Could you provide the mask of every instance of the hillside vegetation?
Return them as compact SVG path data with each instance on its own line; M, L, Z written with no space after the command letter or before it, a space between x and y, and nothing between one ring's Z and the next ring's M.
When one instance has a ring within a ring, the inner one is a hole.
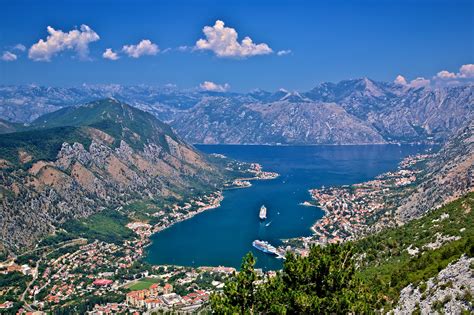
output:
M211 300L213 311L224 314L236 313L369 313L379 310L387 311L393 308L398 301L400 290L410 284L420 285L463 256L474 257L474 193L469 194L401 227L393 228L358 241L323 247L315 246L311 248L308 257L299 257L288 253L282 270L273 277L261 279L254 269L255 260L250 253L243 260L241 271L227 282L223 294L214 294ZM459 312L473 307L472 300L468 297L473 295L472 288L465 288L466 294L460 294L454 298ZM465 274L468 278L473 275Z
M191 194L207 193L221 186L229 175L223 167L215 163L176 136L169 126L163 123L150 114L113 99L105 99L78 106L65 108L39 118L21 131L4 134L0 138L0 246L16 251L29 246L67 222L96 215L78 225L68 225L79 236L93 235L100 239L116 237L122 239L130 236L118 225L113 225L114 218L119 222L119 218L109 212L99 215L95 213L108 209L112 210L138 200L146 203L159 204L167 200L178 201Z

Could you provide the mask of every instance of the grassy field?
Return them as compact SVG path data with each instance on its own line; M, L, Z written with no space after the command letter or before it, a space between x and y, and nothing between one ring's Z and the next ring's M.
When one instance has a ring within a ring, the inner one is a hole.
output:
M160 282L158 281L160 280L153 278L145 278L136 282L135 282L129 286L127 286L128 289L133 290L139 290L148 289L152 284Z
M120 243L135 236L134 232L127 228L126 225L130 220L124 215L114 210L105 210L90 216L84 219L68 221L62 226L66 231L71 234L78 237L83 237L92 240L99 239L97 240L113 243Z

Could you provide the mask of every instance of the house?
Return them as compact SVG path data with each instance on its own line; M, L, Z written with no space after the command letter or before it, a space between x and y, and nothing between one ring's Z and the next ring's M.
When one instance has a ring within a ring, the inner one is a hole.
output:
M113 282L112 280L108 279L97 279L92 283L96 286L108 286L112 284Z
M173 286L170 284L168 283L167 282L163 288L163 294L169 294L173 292Z
M151 309L159 307L161 305L163 305L163 301L161 299L157 298L149 298L144 301L144 304L147 309Z
M0 304L0 309L8 309L12 307L13 307L13 302L9 301L7 301L5 302Z
M163 292L163 288L161 287L156 283L154 284L152 284L149 289L150 293L150 295L154 295L155 296Z

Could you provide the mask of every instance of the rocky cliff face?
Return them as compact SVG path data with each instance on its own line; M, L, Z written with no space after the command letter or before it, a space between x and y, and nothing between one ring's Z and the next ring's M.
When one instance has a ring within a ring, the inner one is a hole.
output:
M259 103L239 104L224 98L207 98L196 105L189 111L179 116L173 123L183 137L194 143L216 144L220 143L235 144L353 144L384 143L385 141L374 129L363 121L352 115L335 103L291 102L287 100L268 103Z
M71 115L77 118L89 117L86 114L100 112L101 116L92 115L88 123L80 126L37 129L21 133L14 133L2 136L2 144L0 170L0 228L1 242L13 249L31 245L41 237L51 232L60 224L72 218L84 217L106 208L116 207L135 199L180 198L191 190L197 191L212 189L222 184L224 175L217 167L209 163L206 158L169 131L163 130L164 126L149 114L145 113L114 100L109 99L58 114L46 122L50 125L54 125ZM48 147L57 148L49 159L43 152ZM149 120L150 123L134 126L132 122ZM148 130L148 138L139 130ZM25 138L30 142L20 141Z
M466 127L461 128L442 148L435 157L429 160L425 168L425 173L415 191L402 201L400 206L397 210L398 218L403 222L407 221L420 216L430 210L462 196L471 191L474 191L474 120L471 120Z
M290 92L283 90L268 92L260 90L245 94L233 93L217 93L146 87L126 87L117 85L95 86L83 86L79 88L0 87L0 114L12 121L30 122L41 114L100 97L113 96L143 110L150 112L173 126L179 135L191 143L308 144L357 144L395 142L407 143L422 142L443 142L458 128L474 117L474 89L473 85L441 88L409 88L399 85L362 78L334 83L324 83L307 92Z
M415 312L421 312L421 314L434 314L442 311L446 314L460 314L464 312L469 313L472 309L469 299L474 289L474 279L472 276L472 265L474 262L474 258L462 256L459 260L448 265L445 269L441 270L437 276L430 279L425 283L425 287L417 286L411 284L401 291L399 303L392 314L412 314Z

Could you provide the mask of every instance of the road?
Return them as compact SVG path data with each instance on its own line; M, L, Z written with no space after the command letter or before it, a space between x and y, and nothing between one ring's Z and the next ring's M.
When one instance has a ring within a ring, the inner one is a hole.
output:
M35 282L39 275L38 269L42 260L46 257L47 254L50 254L62 248L82 243L87 242L87 240L83 238L80 238L72 240L63 242L53 245L44 246L40 248L36 248L29 251L30 253L37 250L42 249L46 249L55 246L60 246L55 248L51 251L43 253L40 259L36 263L35 267L35 271L33 275L33 279L29 283L25 290L21 296L20 301L24 303L24 308L28 311L34 311L29 304L26 303L25 298L27 293L30 289L31 285ZM45 286L40 289L42 289L50 282L48 281ZM25 252L25 254L29 252Z

